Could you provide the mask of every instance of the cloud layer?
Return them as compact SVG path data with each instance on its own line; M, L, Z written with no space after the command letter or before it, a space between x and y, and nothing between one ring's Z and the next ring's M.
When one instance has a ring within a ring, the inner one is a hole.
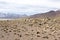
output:
M41 13L46 12L50 10L53 10L60 9L59 3L60 5L60 0L0 0L0 12L6 12L7 13L8 12L13 13L17 13L30 15L37 13Z

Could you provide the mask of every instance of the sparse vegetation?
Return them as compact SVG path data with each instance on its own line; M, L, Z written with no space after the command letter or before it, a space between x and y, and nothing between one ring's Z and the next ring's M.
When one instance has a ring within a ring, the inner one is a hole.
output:
M14 40L21 40L19 39L25 40L29 39L30 40L40 40L41 39L46 40L46 39L51 40L58 40L58 38L55 38L59 36L60 38L60 35L57 35L60 33L59 29L60 31L60 23L59 25L60 20L59 22L60 19L54 19L46 17L48 18L44 19L46 18L27 18L23 19L25 18L22 19L10 20L7 21L7 20L0 21L0 34L2 34L2 36L1 35L2 39L1 37L0 39L2 40L3 37L4 40L4 38L7 39L12 38L13 39L14 37ZM3 36L3 34L4 34L4 35ZM7 35L8 34L10 35ZM54 36L53 37L53 35L54 35ZM5 36L6 36L6 37L5 38ZM8 37L10 38L7 38ZM35 39L35 38L36 38L37 39ZM38 38L39 38L39 39L38 39Z

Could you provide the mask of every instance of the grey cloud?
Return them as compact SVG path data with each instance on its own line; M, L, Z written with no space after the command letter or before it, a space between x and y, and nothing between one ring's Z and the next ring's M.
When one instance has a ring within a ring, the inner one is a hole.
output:
M5 2L0 2L0 12L2 9L2 12L9 12L18 13L22 14L20 13L25 14L32 15L38 13L47 12L45 11L54 10L58 8L48 7L45 5L27 5L23 4L23 5L18 4L17 6L17 4L13 4Z
M6 4L4 5L8 4L9 4L9 3L1 1L0 0L0 4Z

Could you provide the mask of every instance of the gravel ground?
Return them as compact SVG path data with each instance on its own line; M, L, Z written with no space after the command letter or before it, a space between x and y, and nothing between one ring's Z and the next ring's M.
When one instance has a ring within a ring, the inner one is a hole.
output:
M60 20L54 19L48 19L47 17L47 19L33 18L26 18L28 19L24 19L12 20L1 20L0 23L0 40L60 40Z

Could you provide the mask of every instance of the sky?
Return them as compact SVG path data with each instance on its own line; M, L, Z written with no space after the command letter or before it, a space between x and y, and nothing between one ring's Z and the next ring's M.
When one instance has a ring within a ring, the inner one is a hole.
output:
M0 12L7 13L15 13L22 14L33 15L34 14L47 12L51 10L56 10L60 9L60 0L0 0Z

